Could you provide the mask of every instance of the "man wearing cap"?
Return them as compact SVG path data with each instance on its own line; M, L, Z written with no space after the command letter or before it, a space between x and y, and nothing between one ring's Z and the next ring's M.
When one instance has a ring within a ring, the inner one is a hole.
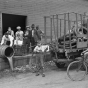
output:
M19 45L19 46L23 45L23 31L22 31L20 26L18 26L17 29L18 30L15 34L15 38L16 36L14 43L15 45Z
M8 27L8 29L7 33L13 37L14 39L14 31L10 28L12 27Z
M1 41L1 45L7 45L11 47L13 46L13 40L14 38L6 32L3 36Z
M37 40L38 42L40 40L41 41L43 33L42 32L39 27L39 25L37 25L36 28Z
M30 40L32 48L32 52L33 50L37 43L36 44L35 37L35 30L36 32L35 25L33 23L31 26L31 32L32 36Z
M31 30L29 26L26 26L26 29L24 33L24 44L27 45L27 52L29 52L30 42L30 40L32 36Z

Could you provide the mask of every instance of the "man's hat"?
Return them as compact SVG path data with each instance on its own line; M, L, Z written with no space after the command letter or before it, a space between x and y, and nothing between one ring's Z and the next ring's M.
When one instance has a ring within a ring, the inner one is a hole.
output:
M26 26L26 28L30 28L30 26Z
M33 24L32 23L31 28L34 28L36 26Z
M21 27L19 26L17 26L17 29L21 29Z

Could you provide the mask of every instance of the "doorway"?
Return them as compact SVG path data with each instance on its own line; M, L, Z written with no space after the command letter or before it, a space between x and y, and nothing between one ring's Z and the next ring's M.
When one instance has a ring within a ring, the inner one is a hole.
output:
M20 26L22 31L26 30L25 29L27 16L22 15L18 15L12 14L2 13L2 27L3 31L2 29L2 35L6 32L7 32L8 27L12 27L11 28L14 32L14 34L17 30L16 27L19 26Z

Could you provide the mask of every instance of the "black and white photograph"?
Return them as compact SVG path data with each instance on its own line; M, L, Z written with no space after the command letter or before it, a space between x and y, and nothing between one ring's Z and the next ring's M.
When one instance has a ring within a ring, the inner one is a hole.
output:
M0 0L0 88L88 88L88 0Z

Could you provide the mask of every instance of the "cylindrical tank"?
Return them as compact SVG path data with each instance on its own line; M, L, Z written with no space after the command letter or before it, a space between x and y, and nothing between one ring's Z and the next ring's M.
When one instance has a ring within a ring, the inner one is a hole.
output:
M9 57L13 56L14 53L14 49L13 48L6 45L0 45L0 57Z

